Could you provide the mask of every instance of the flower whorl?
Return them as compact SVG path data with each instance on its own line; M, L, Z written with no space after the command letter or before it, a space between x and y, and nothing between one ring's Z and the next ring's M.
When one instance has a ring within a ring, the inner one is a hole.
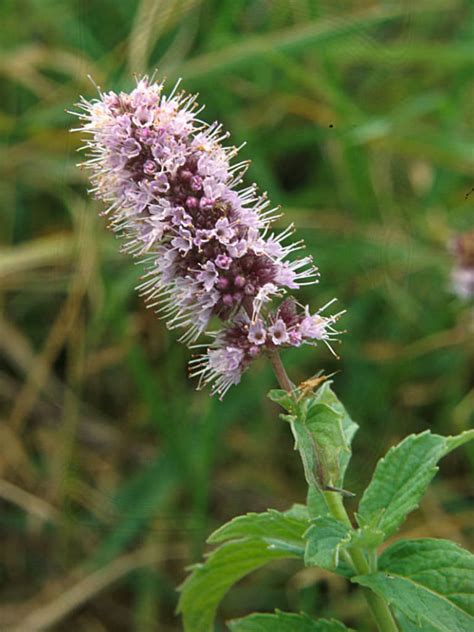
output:
M81 125L76 131L89 134L84 147L89 159L82 164L91 172L92 193L106 204L111 227L124 238L124 250L145 260L146 271L139 289L149 305L165 318L169 328L184 328L180 341L192 343L207 330L211 318L218 317L226 327L214 335L214 343L192 368L204 384L214 380L214 391L222 396L231 384L237 383L253 357L272 346L299 346L303 341L332 340L334 317L311 316L307 307L298 315L294 302L292 316L284 317L284 302L277 312L262 315L262 309L274 296L282 296L290 289L317 282L318 274L310 256L288 260L289 254L303 247L302 242L284 243L293 231L292 225L278 235L268 232L277 215L264 194L258 192L256 185L241 187L242 178L248 167L247 161L231 164L239 149L222 145L228 135L218 123L206 124L197 117L196 96L177 92L178 83L169 95L163 95L163 85L144 76L130 93L99 92L99 98L91 101L82 98L79 104Z
M315 314L310 314L309 308L299 309L294 299L290 298L283 301L277 310L269 313L266 319L258 318L252 321L246 313L239 314L232 323L218 332L214 332L214 342L209 347L206 353L191 360L191 376L199 378L199 387L211 383L211 393L216 393L222 398L231 386L238 383L242 374L256 357L264 352L269 352L287 347L298 347L303 344L316 345L318 341L322 341L332 350L330 344L338 333L333 326L341 313L331 316L320 315L333 301L322 308Z

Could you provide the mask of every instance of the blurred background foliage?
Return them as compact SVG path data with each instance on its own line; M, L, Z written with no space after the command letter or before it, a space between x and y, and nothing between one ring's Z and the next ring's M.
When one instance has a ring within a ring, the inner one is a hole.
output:
M76 123L67 111L79 97L96 94L87 74L105 89L131 88L134 74L157 69L172 82L180 76L186 89L200 92L207 120L221 119L236 144L248 141L240 155L253 160L249 174L286 212L281 225L294 221L321 269L321 284L301 297L317 308L336 295L346 312L339 362L325 348L293 350L285 359L295 383L322 369L335 374L335 389L360 425L347 487L360 494L382 452L405 435L429 428L444 435L460 432L473 424L473 325L471 308L450 293L449 276L453 262L447 246L454 234L473 227L474 107L474 4L469 0L166 0L3 0L0 5L1 248L0 383L1 423L0 490L2 548L0 626L2 630L175 631L182 629L174 610L185 566L201 557L209 531L236 514L304 501L305 483L286 423L277 420L277 408L263 396L275 381L266 363L256 364L222 403L196 391L187 376L188 353L135 295L139 269L119 253L117 241L105 231L98 205L87 197L85 177L76 167L79 139L67 130ZM336 616L360 630L370 630L361 599L339 577L281 562L244 580L225 598L216 629L224 631L224 620L253 610L301 609L318 616ZM469 547L473 516L468 494L474 455L468 447L447 458L426 500L405 527L404 535L447 537Z

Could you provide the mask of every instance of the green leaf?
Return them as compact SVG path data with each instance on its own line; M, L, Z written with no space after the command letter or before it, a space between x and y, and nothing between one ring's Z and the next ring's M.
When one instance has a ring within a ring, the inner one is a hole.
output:
M357 428L357 424L351 420L346 411L333 392L329 381L322 384L315 393L307 393L300 389L296 389L292 395L281 391L271 391L269 397L287 410L290 415L285 415L284 419L290 422L295 439L297 448L300 452L303 463L306 479L309 485L320 489L328 485L336 487L342 487L345 472L350 459L351 453L350 445Z
M231 632L338 632L350 632L349 628L335 620L314 620L304 613L298 614L276 611L275 614L261 613L256 613L241 619L234 620L228 623Z
M223 544L209 555L205 562L194 566L191 574L180 587L181 594L178 605L178 612L182 613L185 632L210 632L218 604L232 585L249 573L271 561L279 559L299 557L290 551L280 549L273 545L268 545L262 538L248 538Z
M297 410L297 405L295 399L293 395L284 390L280 389L274 389L268 392L268 396L270 400L278 404L283 408L289 412L295 414Z
M351 578L354 574L353 567L342 557L341 553L355 546L365 549L375 549L382 543L384 534L377 530L367 527L363 529L354 530L344 523L329 516L315 519L305 535L306 543L305 555L304 559L307 566L317 566Z
M427 431L418 435L410 435L398 445L390 449L386 456L378 462L371 482L365 491L360 503L357 518L361 526L371 525L383 531L387 536L395 532L408 514L417 507L429 483L437 471L437 462L453 449L474 438L474 430L463 433L455 437L444 437Z
M343 523L331 517L322 517L314 520L312 525L308 530L305 537L307 541L304 560L307 566L318 566L325 569L333 571L338 567L340 550L341 543L349 536L350 528Z
M394 608L394 612L401 632L437 632L437 628L435 628L425 620L421 620L417 623L413 621L411 621L408 617L398 610Z
M334 393L330 387L330 383L326 383L328 388L323 389L322 395L326 404L331 406L341 418L344 448L340 450L339 465L340 485L343 485L343 478L351 457L351 451L350 446L359 426L351 419L343 405Z
M464 632L474 629L474 556L454 543L444 540L426 539L408 541L402 540L389 547L379 559L379 572L353 578L353 581L371 589L395 606L424 632L432 631L447 632Z
M342 487L344 474L351 455L350 444L355 431L354 426L347 423L348 417L344 409L330 388L330 383L325 382L314 395L306 397L301 401L299 409L299 419L308 430L310 435L310 440L313 445L314 460L316 469L320 468L323 481L326 485Z
M207 540L212 543L246 537L259 537L270 543L284 542L304 546L303 536L309 525L309 515L306 507L302 505L294 505L291 509L285 512L270 509L262 513L250 513L235 518L215 531Z
M348 538L343 544L347 544L349 546L354 546L366 549L376 549L381 545L385 538L385 534L379 529L378 529L367 526L359 529L350 531Z
M447 448L446 454L447 453L457 448L474 439L474 429L470 429L472 430L467 430L463 432L458 435L445 437Z
M272 390L269 394L269 398L287 410L291 414L279 416L290 424L295 441L295 448L299 451L302 462L306 480L312 495L308 494L308 507L312 516L327 515L329 512L325 497L321 489L320 483L317 479L316 474L317 465L316 452L314 441L308 429L304 424L300 422L301 418L299 407L296 398L300 393L296 390L294 396L282 390Z
M329 507L328 507L325 495L321 490L313 485L308 486L307 501L307 506L308 512L311 518L315 518L330 515Z

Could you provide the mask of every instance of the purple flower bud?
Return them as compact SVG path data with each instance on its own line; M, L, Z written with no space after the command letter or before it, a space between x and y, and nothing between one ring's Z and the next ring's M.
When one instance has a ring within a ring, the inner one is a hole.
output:
M157 166L155 162L151 160L146 160L143 166L143 170L145 174L150 175L154 174L157 170Z
M284 300L279 307L278 312L278 316L283 319L287 326L293 324L297 318L296 304L293 298L289 298Z
M214 201L209 198L203 196L200 200L199 203L200 208L205 210L208 209L212 208L214 204Z
M232 262L232 258L227 255L221 254L219 254L216 258L216 265L220 268L224 270L228 270L229 269Z
M191 188L192 190L197 192L201 190L202 188L203 182L201 177L199 176L193 176L191 180Z
M147 140L148 142L152 137L152 133L150 129L148 128L140 128L136 130L136 135L139 140L144 143L147 144Z
M220 277L216 283L216 287L221 290L224 290L228 288L229 286L229 281L228 279L224 277Z
M188 196L186 199L186 205L189 209L193 210L199 207L199 202L197 198L193 196Z

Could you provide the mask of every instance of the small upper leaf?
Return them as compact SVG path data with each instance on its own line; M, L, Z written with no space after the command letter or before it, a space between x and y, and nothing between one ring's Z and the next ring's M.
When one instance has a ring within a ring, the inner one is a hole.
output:
M304 560L307 566L317 566L351 578L355 574L349 560L343 558L341 554L345 551L349 552L352 547L357 547L365 549L376 549L383 540L383 533L378 530L367 527L360 529L354 530L344 523L329 516L315 518L305 535L306 545Z
M350 532L350 528L340 521L328 516L315 519L305 535L307 541L304 560L307 566L318 566L325 569L333 571L338 567L339 561L339 555L341 543L347 538Z
M330 382L324 382L315 393L308 393L296 388L292 395L281 391L274 391L270 392L270 398L278 403L288 411L289 415L284 415L284 419L290 422L295 439L296 446L300 453L303 463L305 474L308 484L320 490L327 486L342 487L345 472L350 459L351 453L350 445L357 428L357 424L351 420L345 409L331 389ZM325 514L325 501L321 494L319 505Z
M353 530L350 532L348 537L343 544L349 546L354 546L366 549L375 549L379 547L385 539L384 534L380 529L367 526L359 529Z
M274 389L268 392L268 396L270 400L278 404L287 411L291 414L295 414L297 409L296 401L295 397L291 394L284 390L280 389Z
M180 587L181 593L177 610L182 613L185 632L211 632L217 606L225 594L232 585L249 573L272 560L294 557L298 556L286 550L281 549L274 545L270 546L261 538L248 538L225 543L211 553L204 563L195 565L191 574Z
M474 431L467 431L456 437L444 437L427 431L417 435L410 435L398 445L390 449L386 456L378 462L371 482L363 494L358 511L358 521L361 526L369 525L383 531L387 536L395 532L408 513L417 507L429 483L437 471L437 462L451 450L474 438Z
M325 382L314 395L303 397L300 403L298 419L303 422L310 434L313 448L316 471L320 470L320 475L324 484L339 487L343 485L344 474L351 456L351 442L357 428L356 424L350 420L343 406L330 388L330 382Z
M262 613L256 613L241 619L234 620L228 623L231 632L352 632L345 625L335 620L314 620L305 614L286 613L278 611L274 614Z
M474 556L450 541L431 539L419 539L397 542L386 550L380 557L378 572L353 578L353 581L368 587L395 606L423 632L464 632L474 629Z
M327 382L321 389L321 399L329 406L341 416L341 420L343 437L344 449L340 450L339 455L339 474L340 478L339 483L343 485L343 478L351 457L351 447L352 440L358 429L358 424L353 421L340 401L330 387L330 382Z
M321 517L325 516L330 515L329 507L328 507L326 498L323 492L318 488L313 485L309 485L308 489L307 498L307 509L309 514L311 518Z

